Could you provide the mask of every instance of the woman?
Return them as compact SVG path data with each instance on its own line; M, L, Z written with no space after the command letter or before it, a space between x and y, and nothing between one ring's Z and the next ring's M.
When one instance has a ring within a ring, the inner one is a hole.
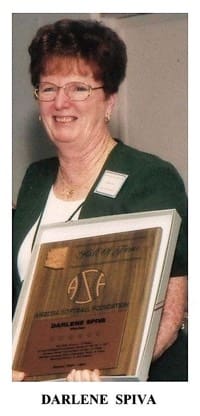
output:
M182 218L182 224L174 260L162 318L154 352L154 361L150 370L149 380L186 380L186 355L182 341L183 334L179 331L183 320L186 298L186 264L187 260L186 227L186 198L183 183L173 166L154 156L136 150L111 137L108 126L118 89L125 76L127 58L125 44L114 31L97 22L85 21L63 20L51 25L44 26L38 31L29 48L31 60L30 70L34 93L39 109L39 116L50 139L56 147L58 157L34 163L27 171L20 190L14 222L14 307L25 275L35 238L40 225L69 219L86 218L123 213L172 208L176 208ZM105 195L98 191L101 177L105 178L105 169L128 175L123 187L117 190L117 194L114 199L109 192ZM79 371L75 369L68 375L67 380L99 380L99 372L87 370ZM24 373L14 373L14 380L24 379Z

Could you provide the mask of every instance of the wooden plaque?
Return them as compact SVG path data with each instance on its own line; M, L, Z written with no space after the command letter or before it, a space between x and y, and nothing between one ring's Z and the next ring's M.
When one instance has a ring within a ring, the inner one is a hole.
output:
M115 224L111 221L117 231L117 225L129 222L128 230L116 232L108 226L109 217L89 222L81 220L71 226L65 224L49 227L42 227L26 281L20 296L14 321L13 369L24 371L29 381L40 380L61 379L67 375L71 369L99 368L103 377L128 376L133 375L138 379L147 377L160 314L163 304L165 290L161 290L162 298L158 297L163 269L169 248L171 229L158 224L146 227L133 223L134 216L115 216ZM154 312L156 316L153 331L153 340L147 349L147 342ZM104 234L84 230L96 228L97 223L104 228ZM171 245L175 246L178 230L177 226ZM162 267L157 272L159 257L162 253ZM145 367L141 370L137 363L143 362ZM65 238L71 230L73 238ZM168 272L163 280L166 287ZM143 360L145 348L148 359ZM173 257L173 249L170 256L171 262ZM166 242L163 250L163 237Z

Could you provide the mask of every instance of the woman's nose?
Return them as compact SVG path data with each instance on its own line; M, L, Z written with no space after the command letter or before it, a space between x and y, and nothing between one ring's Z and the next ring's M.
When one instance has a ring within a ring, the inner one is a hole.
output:
M70 104L70 100L69 98L65 93L63 88L58 88L54 102L56 109L59 109L67 106L67 108Z

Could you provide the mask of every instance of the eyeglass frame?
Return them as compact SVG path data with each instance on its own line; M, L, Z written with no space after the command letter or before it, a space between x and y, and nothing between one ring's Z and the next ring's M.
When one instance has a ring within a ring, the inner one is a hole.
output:
M49 84L54 86L57 88L55 96L53 99L45 100L41 100L37 94L39 90L39 86L35 88L33 94L35 98L42 102L51 102L55 100L56 98L57 93L59 89L64 89L64 93L66 97L72 101L84 101L88 99L91 95L93 90L96 90L104 88L104 86L103 85L98 87L93 87L89 85L82 82L78 82L74 81L75 82L70 82L65 84L62 86L58 86L55 84L51 82L42 82L39 84ZM67 85L71 85L69 84L79 84L83 85L88 88L88 95L86 98L82 99L72 99L65 93L65 89Z

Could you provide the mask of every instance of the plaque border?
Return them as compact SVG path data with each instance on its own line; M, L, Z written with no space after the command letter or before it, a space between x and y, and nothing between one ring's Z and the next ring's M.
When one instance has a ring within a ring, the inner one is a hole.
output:
M29 296L31 295L31 287L38 258L41 244L58 241L74 240L87 237L108 235L128 231L133 231L156 227L162 228L161 238L154 273L152 286L148 304L146 317L136 365L136 371L132 375L132 357L130 357L130 362L128 374L121 376L102 376L102 380L107 381L122 381L130 379L134 381L146 381L148 377L148 373L151 362L154 346L162 311L172 263L173 259L180 227L181 219L178 213L174 208L168 210L150 211L138 213L122 214L112 216L98 217L90 219L82 219L65 223L56 223L40 227L32 254L31 259L26 278L23 284L15 312L13 323L13 360L14 360L21 333L22 325L27 308ZM62 382L62 379L57 380Z

